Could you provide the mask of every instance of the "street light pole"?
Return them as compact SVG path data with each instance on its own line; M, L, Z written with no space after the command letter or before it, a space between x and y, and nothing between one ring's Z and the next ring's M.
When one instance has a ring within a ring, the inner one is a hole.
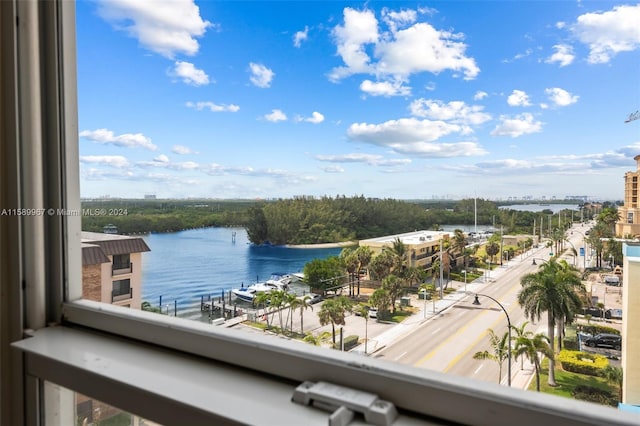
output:
M465 270L461 271L464 273L464 290L466 294L467 288L467 271Z
M498 304L503 311L506 317L508 325L508 382L508 386L511 387L511 348L511 323L510 318L504 306L497 300L490 296L483 294L476 293L475 298L473 304L476 305L481 305L480 300L479 302L478 296L486 297Z

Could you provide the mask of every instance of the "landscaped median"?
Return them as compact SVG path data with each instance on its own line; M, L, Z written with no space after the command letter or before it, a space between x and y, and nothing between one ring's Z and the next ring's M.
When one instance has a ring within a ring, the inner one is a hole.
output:
M543 360L540 378L541 386L541 392L616 407L618 403L619 385L601 377L606 370L611 368L608 361L604 356L575 351L564 350L555 356L562 368L556 368L555 377L557 386L553 387L548 385L548 359ZM528 390L535 391L535 382L531 382Z

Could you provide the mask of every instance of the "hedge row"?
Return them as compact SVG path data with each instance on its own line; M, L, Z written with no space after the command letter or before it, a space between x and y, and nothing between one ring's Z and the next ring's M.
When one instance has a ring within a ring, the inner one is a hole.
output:
M606 326L594 324L594 325L577 325L578 330L584 333L595 335L600 333L604 333L620 335L620 331L614 328Z
M359 336L355 335L349 335L351 336L347 336L343 339L344 349L346 351L348 351L357 346L359 341ZM340 343L338 342L334 345L334 349L340 349Z
M561 364L563 369L566 371L594 376L598 375L601 369L605 368L609 363L607 358L601 355L586 353L578 351L563 350L557 355L557 359Z

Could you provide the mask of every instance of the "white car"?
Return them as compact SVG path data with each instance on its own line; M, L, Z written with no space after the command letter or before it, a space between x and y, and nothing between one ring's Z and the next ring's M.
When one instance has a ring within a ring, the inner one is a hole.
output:
M375 308L370 308L368 314L370 319L371 318L377 318L377 316L378 310Z

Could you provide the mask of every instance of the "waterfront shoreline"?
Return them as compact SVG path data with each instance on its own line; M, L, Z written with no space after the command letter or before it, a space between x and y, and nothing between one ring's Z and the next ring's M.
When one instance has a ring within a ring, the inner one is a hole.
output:
M287 248L306 249L311 249L334 248L341 248L355 246L359 245L357 241L349 241L345 242L327 243L311 244L289 245L283 245Z

